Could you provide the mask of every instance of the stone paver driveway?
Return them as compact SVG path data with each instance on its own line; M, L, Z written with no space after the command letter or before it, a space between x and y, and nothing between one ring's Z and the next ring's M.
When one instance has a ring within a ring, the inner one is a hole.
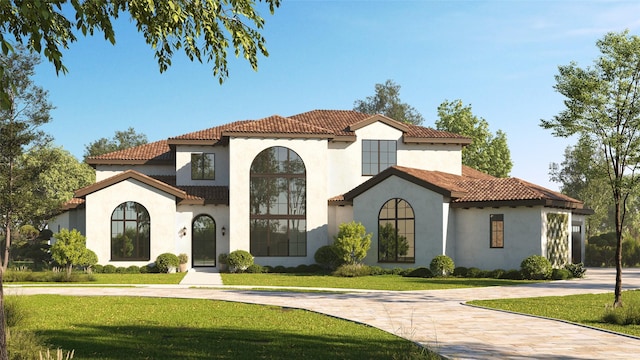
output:
M5 292L26 295L32 294L99 295L105 296L114 295L214 299L301 308L355 321L373 326L423 344L451 359L640 359L640 340L632 337L623 336L557 321L476 308L462 304L467 301L477 299L510 298L612 292L615 274L612 269L589 269L585 279L518 286L428 291L402 292L377 291L373 292L321 293L270 292L212 288L191 288L184 286L142 286L133 288L63 287L7 287ZM626 290L640 288L640 269L624 269L623 285Z

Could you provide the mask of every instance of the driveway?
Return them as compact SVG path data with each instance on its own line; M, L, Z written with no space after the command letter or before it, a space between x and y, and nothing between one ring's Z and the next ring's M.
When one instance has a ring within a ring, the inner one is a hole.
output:
M467 301L479 299L512 298L612 292L616 272L611 269L589 269L585 279L516 286L424 291L398 292L383 291L338 293L306 293L254 291L229 288L191 288L184 286L141 286L133 288L63 287L6 287L5 292L13 294L58 294L84 296L140 296L212 299L298 308L309 310L370 325L420 343L451 359L637 359L640 355L640 339L624 336L557 321L472 307L462 304ZM623 273L623 289L640 289L640 269L626 269Z

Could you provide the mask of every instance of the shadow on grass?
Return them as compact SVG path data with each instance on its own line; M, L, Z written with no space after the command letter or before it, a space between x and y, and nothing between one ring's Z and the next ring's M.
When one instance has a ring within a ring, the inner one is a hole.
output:
M75 349L75 359L260 359L365 359L404 358L408 355L415 354L408 357L414 359L429 358L427 354L420 348L399 338L385 341L378 341L373 345L368 338L331 335L306 335L283 332L276 329L260 330L225 328L212 328L162 327L149 324L118 326L98 326L78 324L72 329L39 331L38 334L44 337L49 344L69 350ZM237 321L249 322L252 320L240 318Z

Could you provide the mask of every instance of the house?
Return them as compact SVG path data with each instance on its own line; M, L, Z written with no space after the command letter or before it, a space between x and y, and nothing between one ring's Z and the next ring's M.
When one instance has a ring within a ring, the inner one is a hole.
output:
M472 139L455 134L402 123L381 115L371 115L350 111L316 110L288 117L273 116L258 120L238 121L91 158L87 160L96 170L97 183L76 191L74 198L65 205L64 212L50 223L50 229L76 228L87 237L87 246L97 254L100 263L119 266L146 265L165 252L190 254L190 267L216 267L218 255L238 249L250 250L258 264L291 266L313 263L317 248L331 243L341 223L354 220L363 224L372 235L372 246L364 262L385 267L427 267L434 256L449 255L457 265L485 269L516 269L525 257L535 254L546 256L557 266L570 262L580 262L584 257L584 220L588 212L580 201L516 178L495 178L462 165L460 152Z

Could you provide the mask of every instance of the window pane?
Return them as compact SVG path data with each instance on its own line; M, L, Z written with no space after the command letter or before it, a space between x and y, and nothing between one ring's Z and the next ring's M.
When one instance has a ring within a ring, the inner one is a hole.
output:
M202 178L205 179L214 180L215 178L215 154L211 153L207 153L209 154L204 154L203 161L203 174Z
M149 260L150 256L150 224L149 215L146 209L140 204L133 202L127 202L119 205L114 211L111 218L111 261L126 260Z
M201 168L202 167L201 163L202 158L201 154L193 154L192 152L191 157L191 178L195 180L200 179L202 179Z
M379 220L378 241L379 251L379 262L415 262L415 221L413 217L413 211L409 203L401 199L391 199L384 204L380 211Z

